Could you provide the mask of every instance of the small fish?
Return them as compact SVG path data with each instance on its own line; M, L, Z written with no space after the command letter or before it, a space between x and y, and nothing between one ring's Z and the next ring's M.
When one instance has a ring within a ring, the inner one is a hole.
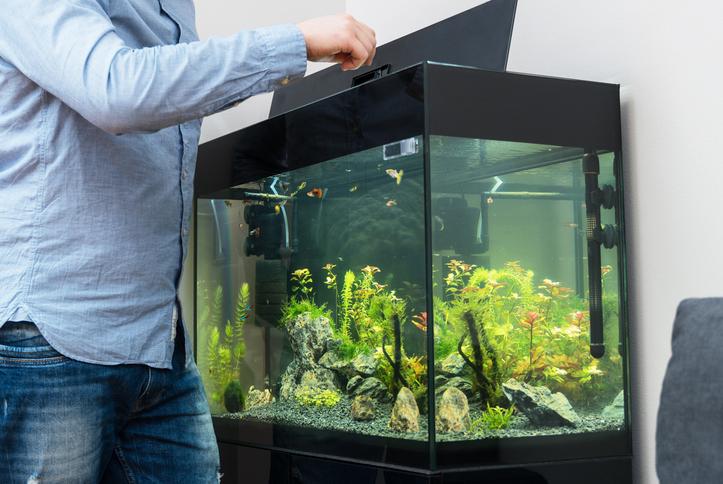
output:
M313 188L313 189L308 192L307 191L307 196L311 198L315 198L322 199L324 195L324 191L320 188Z
M387 168L386 172L391 178L395 179L397 185L400 185L404 174L404 170L388 169Z
M259 227L250 231L249 234L250 237L255 237L257 238L261 236L262 231L260 227Z
M567 223L563 226L573 229L577 229L578 228L578 224L574 223Z
M349 189L349 192L353 193L357 191L359 186L355 185L353 186Z
M391 199L387 201L385 205L390 208L397 206L397 202L395 200Z
M411 321L413 325L422 331L427 332L428 323L427 312L422 312L412 317Z
M281 206L278 204L277 203L274 207L274 211L276 215L279 215L281 211Z
M345 260L341 257L337 257L337 260L341 262L342 262Z

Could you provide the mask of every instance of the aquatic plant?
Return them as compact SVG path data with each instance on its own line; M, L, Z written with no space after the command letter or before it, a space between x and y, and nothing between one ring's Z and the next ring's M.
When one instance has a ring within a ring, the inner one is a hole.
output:
M309 268L301 268L292 272L291 276L292 288L292 292L297 298L300 297L306 299L310 299L312 295L313 290L312 286L313 282Z
M301 387L296 391L295 396L298 403L305 406L322 407L330 408L335 406L341 401L341 394L335 390L327 389L320 391L306 387Z
M470 429L470 433L478 433L486 429L491 430L502 430L508 427L514 414L515 410L514 406L507 408L497 406L492 407L487 403L487 408L481 415L481 416L473 420Z
M249 302L249 287L247 283L242 283L237 296L233 321L227 320L222 334L217 324L212 327L209 334L207 344L207 369L211 384L210 399L217 404L235 401L230 397L226 399L226 394L232 395L241 392L241 386L238 380L240 371L246 348L243 330L251 308ZM214 301L209 313L211 318L216 317L211 322L220 320L223 292L221 285L215 290ZM234 392L233 383L238 384L238 392ZM227 410L231 412L238 411L226 406ZM243 400L243 394L238 401L242 404ZM236 404L231 404L232 408L236 408Z
M401 324L398 315L394 314L392 316L393 338L393 344L394 354L393 359L388 353L386 349L387 343L386 335L383 336L382 345L382 351L385 357L393 369L392 389L392 394L396 394L402 386L409 386L402 375L402 347Z
M489 269L454 260L447 264L448 273L444 276L445 299L438 297L434 299L435 329L435 357L439 362L455 351L459 352L472 371L472 383L478 391L487 386L491 404L495 403L499 382L511 378L547 386L553 391L561 391L575 404L593 406L613 398L622 388L621 358L611 349L600 361L591 357L589 349L589 318L586 301L558 282L548 278L536 282L533 272L525 269L517 262L509 262L500 269ZM612 349L617 345L617 297L608 290L603 297L606 343ZM477 331L470 331L470 325L477 326ZM603 271L604 278L612 268ZM473 341L475 332L480 341Z
M286 326L293 323L301 314L308 314L311 319L316 319L320 317L331 319L331 312L323 305L319 306L311 300L305 299L290 298L282 307L281 312L281 317L278 323L282 326Z

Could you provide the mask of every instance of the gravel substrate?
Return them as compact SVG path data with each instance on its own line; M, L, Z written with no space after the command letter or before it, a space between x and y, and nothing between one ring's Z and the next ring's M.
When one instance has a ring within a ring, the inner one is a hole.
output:
M427 415L420 416L420 431L412 433L401 433L390 430L388 424L392 404L378 404L375 420L364 422L354 421L350 415L351 401L344 396L338 405L332 408L303 406L293 401L276 402L266 406L254 408L245 412L223 415L223 417L242 420L250 418L257 420L303 427L311 427L324 430L340 431L395 438L401 438L426 441L427 437ZM437 441L475 440L486 438L503 438L556 435L619 430L624 423L618 419L605 418L597 414L579 414L582 423L577 427L532 427L525 415L513 415L509 428L502 430L484 430L474 433L466 432L460 433L438 434ZM481 415L480 410L470 410L472 421Z

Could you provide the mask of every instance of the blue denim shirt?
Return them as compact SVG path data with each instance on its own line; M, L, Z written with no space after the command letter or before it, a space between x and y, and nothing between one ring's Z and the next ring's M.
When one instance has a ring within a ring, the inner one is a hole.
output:
M80 361L104 364L140 364L169 369L174 346L178 282L187 244L200 119L261 91L269 91L306 71L306 49L302 33L291 25L242 32L234 36L198 42L192 0L3 0L0 21L0 325L9 320L32 320L57 351Z

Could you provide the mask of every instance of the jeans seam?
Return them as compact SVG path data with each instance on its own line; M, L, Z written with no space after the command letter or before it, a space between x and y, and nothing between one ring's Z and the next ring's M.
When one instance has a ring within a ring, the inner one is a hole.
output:
M148 371L148 379L145 387L141 393L138 397L139 405L141 400L146 396L150 389L151 385L152 374L152 370L149 366Z
M128 484L136 484L136 480L130 467L128 464L120 446L116 446L114 451L119 462L124 472Z

